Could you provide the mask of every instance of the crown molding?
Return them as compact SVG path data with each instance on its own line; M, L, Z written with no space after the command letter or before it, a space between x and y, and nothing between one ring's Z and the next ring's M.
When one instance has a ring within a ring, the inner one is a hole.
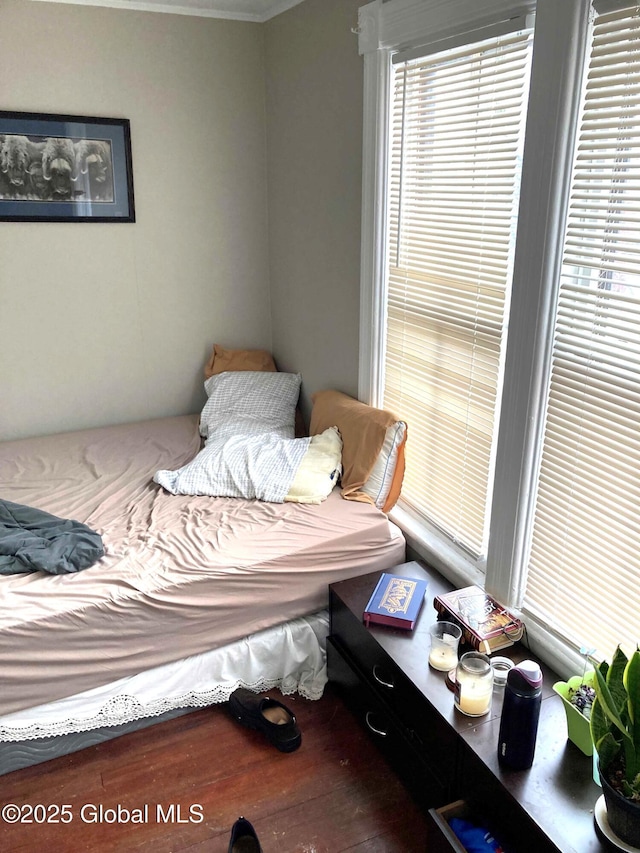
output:
M360 8L358 21L359 51L363 55L381 49L401 49L410 45L419 44L421 39L443 39L462 31L475 29L517 16L526 15L535 11L536 0L374 0Z
M258 23L263 23L305 1L303 0L33 0L33 2L56 2L74 5L95 6L120 9L224 19Z

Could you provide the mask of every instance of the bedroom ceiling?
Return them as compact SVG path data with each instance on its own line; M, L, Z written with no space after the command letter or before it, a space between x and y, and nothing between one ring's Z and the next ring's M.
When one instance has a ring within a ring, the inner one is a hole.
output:
M60 2L81 5L105 6L115 8L151 11L254 22L264 22L304 1L302 0L37 0L41 2Z

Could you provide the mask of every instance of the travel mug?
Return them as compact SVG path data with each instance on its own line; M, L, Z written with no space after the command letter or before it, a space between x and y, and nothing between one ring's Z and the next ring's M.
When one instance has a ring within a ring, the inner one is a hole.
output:
M542 675L539 665L533 661L527 660L512 668L507 675L501 719L498 746L498 758L500 763L514 769L528 769L533 762L541 704L542 684Z

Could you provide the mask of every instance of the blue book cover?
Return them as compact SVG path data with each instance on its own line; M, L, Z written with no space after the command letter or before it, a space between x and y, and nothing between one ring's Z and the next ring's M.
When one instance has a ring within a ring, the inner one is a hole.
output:
M409 630L413 629L424 600L428 585L428 581L394 575L383 572L364 611L363 617L366 625L371 623L388 625L394 627Z

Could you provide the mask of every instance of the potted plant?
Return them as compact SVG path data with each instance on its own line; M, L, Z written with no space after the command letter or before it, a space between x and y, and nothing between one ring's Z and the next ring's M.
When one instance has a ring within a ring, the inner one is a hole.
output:
M595 682L596 698L593 704L590 723L593 742L597 753L600 777L606 804L608 823L613 833L623 842L635 848L640 848L640 648L636 650L629 659L619 646L610 664L604 660L595 670Z
M595 690L593 684L596 675L593 669L587 669L595 650L584 646L579 650L584 660L582 675L573 676L566 681L560 681L553 684L553 689L562 699L567 721L568 738L587 756L593 756L593 744L590 727L591 708L595 697Z
M571 677L565 682L560 681L553 684L553 689L562 699L566 715L568 736L569 740L577 746L585 755L590 756L594 753L590 727L590 718L592 705L595 697L595 691L593 685L595 674L593 670L584 674Z

